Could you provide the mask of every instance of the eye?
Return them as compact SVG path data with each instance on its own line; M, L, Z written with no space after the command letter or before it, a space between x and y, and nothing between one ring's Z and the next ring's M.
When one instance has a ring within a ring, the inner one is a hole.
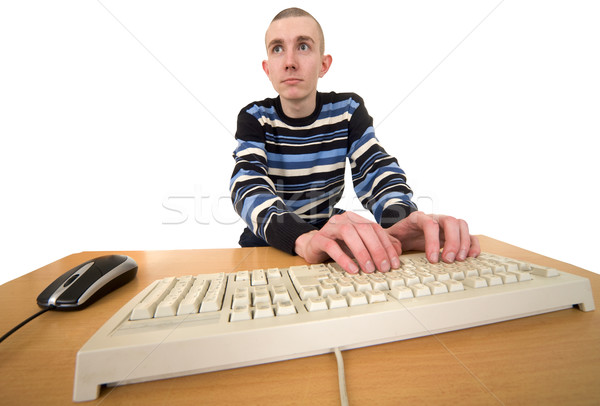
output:
M299 45L299 50L303 51L307 51L311 49L310 48L308 44L304 43L303 43Z
M276 45L272 48L272 52L275 53L280 53L284 50L283 49L281 45Z

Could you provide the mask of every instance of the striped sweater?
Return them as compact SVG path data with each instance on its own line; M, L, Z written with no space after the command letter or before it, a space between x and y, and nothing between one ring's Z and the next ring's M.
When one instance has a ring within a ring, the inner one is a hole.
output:
M230 184L231 195L235 210L245 222L250 230L270 245L293 254L296 238L309 231L320 228L337 210L333 207L343 196L346 158L350 164L355 192L364 207L371 211L378 222L385 228L402 219L417 208L411 200L412 192L406 182L406 176L395 159L386 153L374 135L373 121L359 96L351 93L333 93L318 93L316 110L310 116L300 119L288 118L283 112L279 98L252 103L242 109L238 117L236 137L238 145L234 152L235 165Z

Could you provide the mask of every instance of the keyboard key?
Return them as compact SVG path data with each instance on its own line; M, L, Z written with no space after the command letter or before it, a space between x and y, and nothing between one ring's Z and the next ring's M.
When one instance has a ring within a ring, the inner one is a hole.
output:
M403 274L403 278L406 286L409 286L420 283L420 279L415 275L411 275Z
M501 272L497 272L494 274L502 278L502 281L504 284L515 283L518 281L516 275L512 274L514 273Z
M487 282L484 278L476 276L469 276L471 277L466 277L462 282L464 285L473 288L477 288L488 287Z
M499 262L495 261L485 261L487 262L483 262L487 265L492 269L493 273L502 272L503 272L507 269Z
M438 281L435 281L431 282L424 283L430 290L433 295L448 293L448 286L443 283Z
M272 302L275 303L291 301L290 295L284 285L276 285L272 287Z
M493 274L493 271L491 267L483 264L476 265L479 272L479 276L482 276L488 274Z
M203 299L206 292L210 283L208 280L203 280L197 279L194 283L184 299L180 303L177 311L177 315L191 314L198 313L200 304Z
M348 305L352 307L353 306L368 304L367 298L364 293L360 292L351 292L346 295Z
M464 287L461 281L460 281L452 279L448 280L442 281L447 287L448 288L448 292L454 292L463 291Z
M273 309L272 308L270 304L266 303L258 303L255 308L254 313L254 319L265 318L274 317Z
M340 294L334 294L336 295L331 295L326 298L327 306L328 304L329 309L333 309L338 308L347 307L347 302L344 296Z
M429 288L425 285L421 283L417 283L410 286L410 288L413 292L415 298L425 296L431 295L431 292Z
M505 262L504 265L507 271L511 272L512 271L518 271L519 269L519 263L512 261L507 261L509 262Z
M522 282L532 280L532 278L529 272L519 271L511 271L510 273L514 274L517 278L518 283L519 282Z
M390 294L395 298L399 300L404 299L412 298L414 297L412 289L406 286L396 286L391 289Z
M326 310L328 309L328 305L326 301L323 297L311 297L306 301L305 305L306 309L310 312L322 310Z
M465 276L465 278L472 277L477 277L480 275L479 272L477 268L469 267L464 267L462 270Z
M432 270L432 274L434 275L436 281L440 281L440 282L451 279L449 273L444 271L437 271L433 272Z
M452 280L456 280L460 281L465 279L465 275L463 271L454 269L455 270L447 270L447 271L449 275Z
M405 282L403 278L399 275L392 274L390 275L386 275L385 279L386 279L387 282L390 289L396 286L404 286Z
M421 283L426 284L424 283L436 281L434 275L428 272L418 272L417 275L419 278Z
M269 268L266 273L267 277L267 278L270 282L272 279L274 280L282 277L280 270L276 268Z
M157 283L151 293L133 308L130 320L137 320L153 318L157 307L160 302L169 292L176 283L178 281L173 277L166 278Z
M519 262L519 270L522 271L531 271L532 269L532 268L531 264L523 262Z
M373 290L369 290L365 292L365 294L369 304L374 303L383 302L387 301L386 294L382 291Z
M232 310L232 311L230 315L230 321L234 321L247 320L251 319L251 314L250 309L248 305L242 305L238 306L235 306Z
M264 286L264 289L258 290L258 289L254 291L253 298L253 305L256 305L255 306L260 303L266 303L271 304L271 299L267 289Z
M154 317L167 317L176 315L180 303L188 292L192 285L192 276L186 276L178 279L178 281L165 298L158 304Z
M368 278L355 278L353 282L354 287L357 292L363 292L372 288Z
M389 286L387 282L384 278L376 277L372 277L374 278L370 278L370 283L372 287L372 290L388 290Z
M250 305L250 295L248 291L246 290L247 291L238 292L233 295L232 302L232 308L236 306L246 306Z
M307 286L301 288L299 293L300 297L303 300L307 300L308 298L320 296L316 286Z
M500 276L493 274L485 274L481 275L481 277L486 280L487 283L489 287L493 286L501 285L503 284L502 279Z
M217 311L220 310L221 304L220 299L217 294L213 292L214 293L207 293L200 306L200 313Z
M325 297L326 297L333 294L337 294L337 291L335 286L334 285L322 283L321 285L317 287L318 292L320 296Z
M265 273L263 269L256 269L258 270L253 270L251 274L251 285L253 286L257 286L266 285L267 283L267 279Z
M532 274L545 277L555 277L560 275L559 271L553 268L544 268L534 267L531 272Z
M276 303L275 308L275 314L278 316L282 316L294 314L296 313L296 310L291 301L281 301Z
M292 280L294 284L297 289L304 287L311 287L311 286L315 287L320 285L320 280L315 276L297 276L299 277L294 277L294 279Z
M336 285L336 289L339 294L342 295L355 291L353 284L351 282L341 280L343 281L339 281Z
M220 273L216 278L212 280L204 298L200 306L200 313L216 311L220 310L226 285L224 273Z
M329 277L330 273L330 271L328 267L324 264L314 264L309 267L309 270L315 273L319 279L321 279Z

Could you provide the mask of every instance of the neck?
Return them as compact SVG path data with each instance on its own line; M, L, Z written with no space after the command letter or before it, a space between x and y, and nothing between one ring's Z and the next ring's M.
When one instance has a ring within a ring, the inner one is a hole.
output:
M305 98L298 100L291 100L280 98L283 111L287 117L294 118L303 118L307 117L313 113L316 107L316 90Z

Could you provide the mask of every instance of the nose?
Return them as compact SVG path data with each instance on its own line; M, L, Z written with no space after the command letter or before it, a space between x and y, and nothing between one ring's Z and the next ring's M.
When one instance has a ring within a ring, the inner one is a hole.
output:
M292 51L287 53L285 63L285 70L287 71L292 70L296 70L297 68L297 62L295 52Z

